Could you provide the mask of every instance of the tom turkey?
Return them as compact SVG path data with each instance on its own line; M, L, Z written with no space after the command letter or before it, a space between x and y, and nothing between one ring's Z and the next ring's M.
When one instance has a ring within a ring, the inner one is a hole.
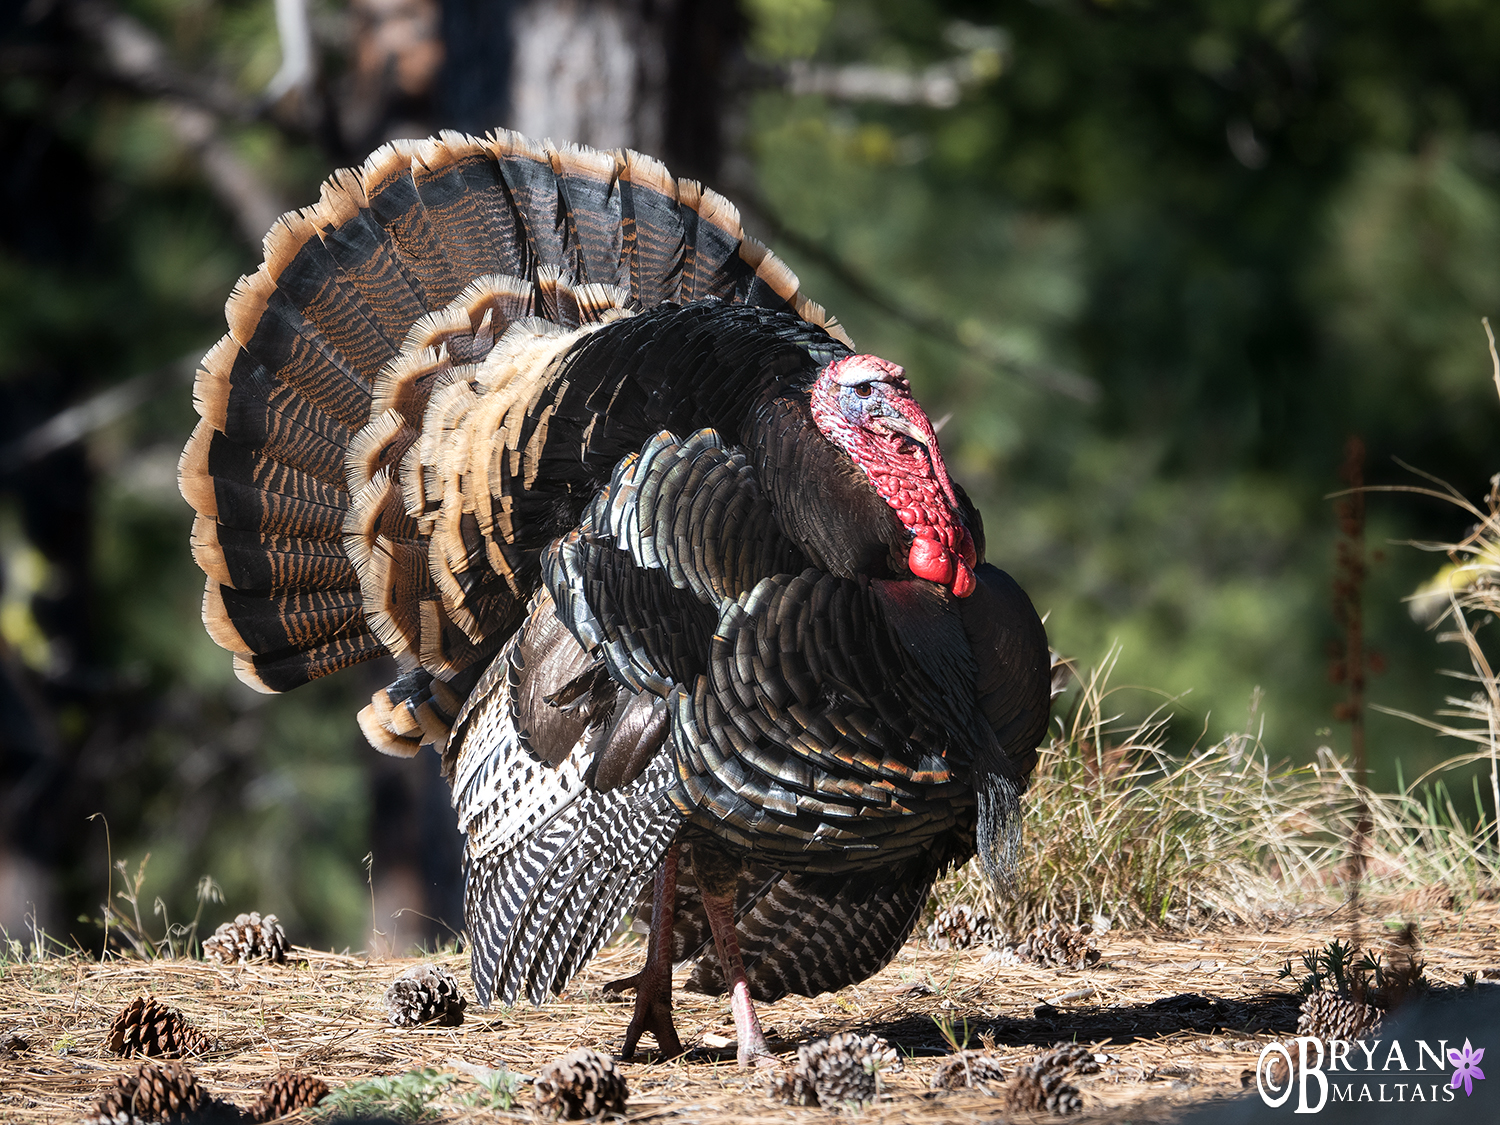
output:
M265 263L239 283L227 305L228 333L204 358L194 391L200 421L181 458L181 491L197 512L192 549L207 578L203 621L249 685L273 693L389 652L403 671L358 717L377 749L407 756L428 745L440 754L466 840L466 929L480 1001L543 1000L569 980L631 911L652 923L645 968L618 986L637 990L625 1053L649 1030L665 1054L681 1051L670 1013L672 964L697 959L689 987L731 994L742 1065L767 1051L751 1001L837 989L883 967L910 933L936 876L978 852L988 878L1003 889L1016 861L1020 800L1050 708L1045 632L1024 592L985 558L980 517L946 471L934 432L898 366L855 351L839 324L801 294L794 274L743 232L729 202L638 154L542 144L504 134L394 143L328 180L317 205L283 216L265 239Z

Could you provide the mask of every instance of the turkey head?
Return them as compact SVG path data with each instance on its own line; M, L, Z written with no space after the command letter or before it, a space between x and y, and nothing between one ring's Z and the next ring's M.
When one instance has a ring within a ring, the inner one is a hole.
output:
M912 396L903 368L871 355L854 355L837 360L821 371L811 393L812 416L822 434L841 448L866 476L876 493L896 514L911 540L905 565L915 576L949 587L957 598L973 593L976 552L973 537L964 524L958 499L944 465L933 426Z

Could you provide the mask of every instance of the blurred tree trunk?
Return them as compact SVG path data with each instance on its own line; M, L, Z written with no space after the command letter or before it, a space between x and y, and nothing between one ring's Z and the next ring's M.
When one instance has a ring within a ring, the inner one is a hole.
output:
M441 125L477 133L502 125L530 136L602 147L627 146L661 158L679 175L713 176L723 156L723 121L729 65L737 56L742 26L735 5L713 0L446 0L442 11L446 56L441 82Z

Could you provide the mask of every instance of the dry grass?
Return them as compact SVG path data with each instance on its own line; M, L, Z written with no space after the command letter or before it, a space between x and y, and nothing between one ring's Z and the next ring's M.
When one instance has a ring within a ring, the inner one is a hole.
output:
M1435 719L1383 707L1378 709L1410 720L1477 748L1444 761L1387 802L1387 817L1404 825L1410 846L1401 856L1402 862L1427 869L1426 875L1493 895L1500 886L1500 828L1495 819L1500 806L1500 678L1484 644L1486 630L1500 617L1500 473L1491 478L1491 488L1478 505L1447 483L1414 469L1431 487L1404 486L1370 490L1411 492L1452 504L1473 521L1466 536L1458 542L1411 544L1448 555L1448 563L1409 599L1413 616L1439 630L1437 640L1460 646L1469 667L1461 670L1445 670L1445 674L1470 687L1466 694L1449 696ZM1412 790L1435 776L1476 763L1489 765L1490 808L1486 811L1475 783L1473 827L1465 827L1440 776L1420 801ZM1495 385L1500 394L1500 358L1488 320L1484 320Z
M1044 748L1026 800L1026 825L1015 893L998 904L973 863L939 884L935 904L974 903L1016 938L1043 921L1087 923L1102 919L1115 926L1182 926L1201 920L1245 921L1301 904L1310 907L1340 899L1348 851L1360 811L1360 788L1346 764L1324 746L1313 764L1300 767L1274 762L1253 728L1177 759L1163 750L1165 720L1156 714L1132 726L1112 717L1111 659L1080 679L1077 701ZM1500 877L1490 826L1465 822L1440 780L1422 793L1362 794L1373 825L1365 846L1367 885L1377 894L1401 896L1419 893L1470 901L1493 894Z
M1341 844L1322 812L1332 796L1319 770L1274 765L1253 733L1245 732L1176 760L1163 750L1165 720L1156 714L1131 727L1110 716L1114 690L1109 685L1115 653L1081 680L1077 701L1041 754L1026 800L1026 820L1017 886L1010 900L996 904L972 864L939 890L942 901L974 901L1015 936L1045 921L1090 922L1098 914L1117 926L1181 924L1205 913L1239 919L1320 876L1338 857Z

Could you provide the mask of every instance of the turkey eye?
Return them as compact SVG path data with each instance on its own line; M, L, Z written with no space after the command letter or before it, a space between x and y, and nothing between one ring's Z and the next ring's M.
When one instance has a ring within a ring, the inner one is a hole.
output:
M865 384L860 384L855 387L855 393L862 398L868 398L872 392L872 387L867 383Z

